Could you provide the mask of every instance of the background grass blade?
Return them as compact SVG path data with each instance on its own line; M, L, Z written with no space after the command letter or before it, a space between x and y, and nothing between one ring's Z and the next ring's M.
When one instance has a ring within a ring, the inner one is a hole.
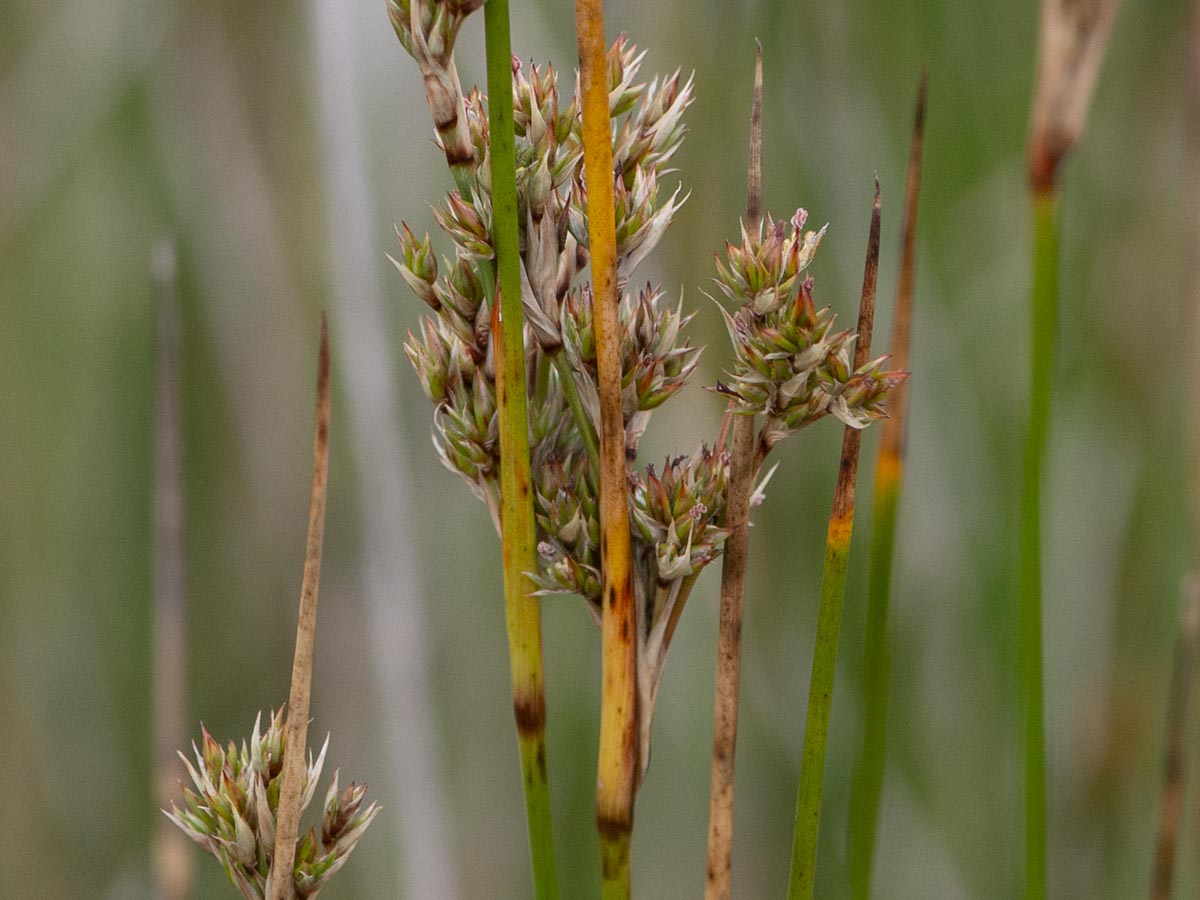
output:
M813 892L824 766L829 727L840 626L853 524L857 467L861 438L861 430L846 426L832 510L829 521L799 781L788 892L788 900L811 900ZM869 361L878 268L880 217L880 190L876 181L854 356L854 370Z
M1188 750L1188 734L1197 638L1200 627L1200 581L1193 575L1188 578L1185 586L1173 670L1168 699L1165 773L1159 808L1159 815L1149 900L1170 900L1175 869L1178 841L1184 801L1185 767Z
M187 652L184 532L183 445L180 358L181 344L176 251L172 239L161 238L152 252L151 266L156 308L154 443L154 534L153 711L155 770L155 800L166 809L177 788L177 747L186 744L187 684ZM191 893L192 867L187 838L164 817L156 823L152 860L155 900L185 900Z
M888 615L897 511L903 475L907 418L907 384L901 384L888 395L888 419L884 422L873 494L872 532L863 663L864 712L861 755L852 790L848 858L850 880L855 900L869 898L878 815L884 773L890 661ZM908 370L916 257L916 227L926 106L928 71L923 67L919 83L907 174L901 245L901 257L891 338L892 366L899 371Z
M520 267L511 65L512 60L508 0L493 0L485 5L492 198L500 300L497 383L501 453L502 542L506 611L514 710L519 743L535 895L540 900L553 900L559 896L552 826L546 755L544 675L539 601L527 573L537 572L536 537L532 495Z
M1047 895L1047 839L1042 616L1041 485L1049 428L1058 300L1058 257L1059 253L1058 182L1060 164L1082 136L1087 112L1117 8L1117 0L1094 0L1084 3L1067 0L1044 0L1041 10L1037 84L1034 93L1027 156L1033 223L1033 278L1031 288L1031 334L1029 415L1022 468L1018 633L1018 658L1023 717L1024 764L1025 900L1043 900Z

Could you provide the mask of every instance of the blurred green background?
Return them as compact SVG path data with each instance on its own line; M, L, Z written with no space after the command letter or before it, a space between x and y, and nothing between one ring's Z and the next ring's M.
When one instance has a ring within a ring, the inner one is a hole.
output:
M157 237L178 244L183 336L189 727L227 738L248 734L256 712L285 700L304 542L318 310L329 311L335 363L333 465L317 651L313 735L332 731L331 766L369 785L386 810L324 897L447 900L530 896L508 678L497 542L484 510L434 458L429 408L399 347L423 310L385 259L395 221L431 228L430 206L449 188L414 65L398 45L379 2L197 3L180 0L5 0L0 7L0 423L0 895L9 898L149 898L149 841L162 816L151 782L152 443L154 311L148 259ZM875 173L884 188L883 297L893 291L907 138L919 64L931 64L931 91L920 229L910 448L893 597L893 698L875 893L894 899L1014 897L1020 882L1020 758L1014 649L1017 480L1026 386L1028 230L1023 151L1038 21L1036 3L703 0L655 4L610 2L607 23L649 49L644 74L695 69L696 99L677 166L691 197L655 256L640 269L698 310L693 338L711 346L695 384L652 421L643 456L650 460L715 434L721 403L699 387L719 377L727 339L707 291L714 251L738 232L754 36L765 45L765 204L780 217L802 205L831 228L814 265L818 299L853 317ZM1138 897L1148 884L1180 578L1189 567L1196 167L1188 5L1157 0L1121 10L1083 144L1065 171L1060 356L1047 497L1046 648L1053 897ZM787 443L753 533L738 762L734 890L742 898L783 896L822 550L841 431L830 420ZM659 701L652 767L638 806L634 864L640 898L699 897L704 875L718 574L703 578L681 624ZM551 774L565 898L597 895L592 803L599 683L598 635L578 601L555 597L545 603ZM842 638L817 882L820 897L848 896L843 863L850 776L856 756L869 490L863 489ZM514 52L569 69L576 59L570 3L514 2ZM1189 788L1178 896L1197 890L1199 806ZM458 55L465 83L483 81L481 21L469 22ZM234 897L217 866L192 848L197 897ZM871 485L877 434L870 435L860 484ZM876 346L886 348L890 304L883 305Z

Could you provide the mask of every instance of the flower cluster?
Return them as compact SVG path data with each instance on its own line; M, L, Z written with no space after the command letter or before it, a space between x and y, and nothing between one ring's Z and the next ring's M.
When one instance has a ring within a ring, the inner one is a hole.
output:
M682 335L692 316L651 283L629 291L632 273L660 239L687 196L662 184L684 135L683 115L692 100L692 81L680 75L638 81L643 55L622 36L607 53L617 248L618 311L631 538L634 559L642 749L648 753L648 730L666 647L698 572L723 552L729 455L724 442L640 471L633 464L652 412L682 388L697 368L699 353ZM543 593L578 593L598 619L601 587L597 438L600 423L591 290L577 276L590 262L581 114L578 101L565 99L554 67L514 63L512 69L519 238L538 571L530 573ZM428 235L418 238L407 225L398 228L399 253L393 260L403 279L432 311L404 345L425 392L435 405L433 439L442 462L462 477L500 525L499 443L496 383L495 263L486 99L477 89L464 96L453 68L453 38L472 3L443 0L390 0L400 40L425 72L427 97L456 186L435 210L436 223L453 246L453 256L439 261ZM814 309L810 282L801 278L824 233L805 231L803 211L791 221L748 230L718 265L718 285L739 307L725 315L735 351L729 386L719 386L738 414L762 415L761 456L783 436L829 412L858 427L882 414L881 395L902 376L881 371L882 359L854 373L849 370L850 332L835 332L829 311Z
M251 739L238 749L232 741L224 748L204 729L201 747L193 743L194 763L180 753L196 791L184 787L184 807L174 806L166 814L188 836L220 861L229 879L246 900L264 900L273 874L272 864L285 740L283 711L271 715L266 732L261 732L261 715L256 721ZM311 828L297 846L293 876L297 898L314 898L343 865L380 808L374 802L363 808L366 786L352 784L339 794L336 771L326 796L320 834ZM301 811L309 805L316 789L328 747L328 737L314 763L310 754L302 788Z
M739 305L731 312L721 308L734 351L729 384L717 388L732 399L734 412L765 417L759 433L759 456L765 456L780 440L829 413L853 428L864 428L870 421L885 416L884 400L887 392L904 380L906 373L884 370L886 355L870 361L855 371L850 370L854 332L834 329L834 317L827 307L818 309L814 303L812 278L800 278L812 259L825 231L803 231L808 214L799 209L789 223L768 218L755 229L743 228L741 245L726 244L726 261L716 260L718 275L714 280L724 295Z
M513 64L513 90L523 307L526 315L532 455L540 566L536 576L544 592L575 592L595 604L600 594L598 503L594 449L599 420L594 326L590 290L576 278L589 261L581 114L577 102L560 97L559 78L552 66ZM436 223L454 246L453 258L438 260L428 235L419 237L405 224L398 229L399 252L392 260L411 289L432 311L404 345L425 392L435 406L434 444L444 465L461 475L499 524L499 443L493 336L494 268L486 98L476 90L460 96L471 163L455 168L456 187L435 210ZM652 411L677 392L696 370L700 352L682 337L691 316L652 285L625 292L631 272L660 239L683 200L680 189L662 191L660 181L683 136L682 114L692 100L692 84L678 73L644 83L637 78L643 54L621 37L608 53L616 202L623 394L628 458L633 460ZM699 566L716 557L725 534L715 525L692 523L686 535L670 509L660 504L638 507L663 481L651 471L630 474L630 503L641 526L632 534L642 559L667 563L665 570L646 570L647 585L682 579L684 547ZM724 484L708 470L725 455L705 452L671 462L663 476L672 485ZM458 25L453 11L425 16L426 27L452 37ZM421 56L409 25L401 39L424 69L429 60ZM706 495L688 508L724 509L722 499ZM452 48L442 47L444 60L452 67ZM415 0L403 22L414 21Z

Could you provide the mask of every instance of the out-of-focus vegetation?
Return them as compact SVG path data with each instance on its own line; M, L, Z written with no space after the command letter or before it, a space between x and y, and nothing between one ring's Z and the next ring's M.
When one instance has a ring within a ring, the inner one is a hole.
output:
M485 511L434 458L428 408L399 348L422 309L385 259L396 220L433 229L428 204L451 186L432 136L417 70L395 41L382 3L6 2L0 17L0 760L5 897L149 897L149 836L159 817L150 767L153 319L149 256L159 235L175 236L181 271L190 711L220 739L241 735L257 710L285 700L304 539L318 309L329 309L335 368L333 463L313 702L313 735L329 732L345 781L365 779L385 809L328 898L407 896L403 849L419 831L404 785L418 778L445 818L449 864L430 882L457 898L530 895L508 684L498 544ZM713 252L738 234L754 36L763 39L765 66L765 208L782 217L801 204L830 229L814 268L818 296L852 322L874 174L884 183L884 235L877 347L885 349L913 94L921 61L932 69L919 244L908 478L901 507L893 597L893 680L876 892L896 899L1012 897L1020 882L1020 748L1015 683L1017 493L1027 380L1029 243L1023 152L1034 61L1037 4L717 2L607 4L607 22L649 49L645 72L696 69L696 98L677 168L692 197L644 270L696 309L695 340L712 345L696 383L665 411L643 458L687 450L716 432L722 402L698 388L721 377L725 337L709 291ZM1051 895L1125 898L1148 885L1180 576L1193 560L1190 519L1196 164L1187 4L1152 2L1121 9L1085 137L1064 178L1059 361L1046 488L1045 613ZM824 535L841 431L830 424L789 443L755 522L747 599L733 889L744 898L783 895ZM635 885L644 898L696 897L703 881L718 575L703 576L682 620L659 700L653 762L636 814ZM544 602L551 777L564 897L593 897L598 877L592 816L599 685L599 638L581 603L557 596ZM844 898L845 817L856 753L868 503L862 502L851 564L825 786L817 893ZM514 52L570 68L576 55L569 3L514 3ZM473 17L459 45L464 80L483 82L482 21ZM396 432L401 486L383 491L370 456ZM1180 889L1195 888L1196 798L1190 791ZM197 897L233 896L220 873L196 853ZM419 734L392 719L402 695L431 712ZM427 771L398 760L397 733L427 750ZM371 598L393 589L404 615L388 618ZM867 435L860 484L869 485L878 434ZM373 577L402 560L400 581Z

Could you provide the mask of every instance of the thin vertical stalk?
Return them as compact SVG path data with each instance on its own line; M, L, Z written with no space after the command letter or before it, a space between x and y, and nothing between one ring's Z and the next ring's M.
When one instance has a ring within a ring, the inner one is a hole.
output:
M1030 412L1024 453L1021 502L1021 545L1018 650L1023 715L1025 798L1025 856L1026 900L1044 900L1047 891L1046 796L1043 676L1041 554L1041 484L1050 413L1051 376L1053 369L1058 293L1058 191L1053 187L1035 192L1033 199L1034 267L1031 300Z
M313 658L327 491L330 411L328 334L325 319L322 314L319 355L313 462L306 550L285 733L285 742L272 869L268 884L268 900L295 900L293 871L300 816L301 796L306 773L305 756L310 705Z
M620 338L617 311L615 209L603 7L603 0L576 0L576 26L579 54L588 219L600 410L600 461L602 689L597 789L597 826L599 835L603 900L624 900L631 895L630 858L638 752L636 617L627 500L624 427L621 400Z
M187 679L186 597L184 579L184 506L182 476L183 439L180 374L180 332L176 259L173 241L163 238L154 248L151 264L156 306L154 456L154 503L155 551L154 555L153 716L156 790L160 805L166 809L176 788L177 759L175 749L183 743L186 735ZM187 837L164 818L156 826L153 842L154 897L158 900L184 900L190 895L192 874Z
M1029 419L1024 452L1021 500L1021 553L1018 610L1018 655L1023 713L1025 788L1025 900L1045 900L1047 893L1047 845L1044 700L1043 691L1041 524L1041 486L1049 423L1058 297L1058 178L1061 164L1083 134L1088 109L1116 13L1119 0L1042 0L1040 20L1037 80L1033 96L1027 158L1033 217L1033 279L1031 287L1031 366Z
M348 436L347 447L356 482L354 494L361 538L357 566L365 603L368 657L375 688L374 713L379 731L384 790L404 815L391 817L389 829L400 874L394 893L423 900L458 900L458 857L451 846L447 819L449 810L431 681L431 648L428 601L419 553L403 430L406 412L398 395L391 331L385 324L388 306L381 289L374 229L377 218L375 194L369 184L363 92L356 83L356 68L345 64L357 50L355 23L361 11L341 0L308 0L309 28L314 64L311 80L318 130L334 327L332 355L338 361Z
M485 28L493 214L500 299L497 380L500 440L503 570L514 711L521 762L534 889L537 900L555 900L559 896L547 770L544 679L540 607L529 573L537 572L536 541L530 460L523 316L522 310L512 88L512 60L508 0L491 0L485 6Z
M731 887L735 755L737 735L742 628L748 548L749 508L753 482L756 445L755 416L738 414L733 418L729 484L725 523L730 532L725 544L722 571L717 660L705 891L705 900L729 900ZM746 219L745 227L753 233L761 224L762 166L762 45L757 46L750 131Z
M813 894L824 765L829 728L840 626L853 524L857 465L861 440L861 430L846 426L828 531L800 772L788 894L788 900L811 900ZM880 192L877 180L875 191L860 306L853 368L858 369L869 360L873 323L879 251L880 211Z
M864 716L860 759L852 787L848 857L850 883L854 900L868 900L870 893L874 850L884 771L890 663L888 616L897 513L904 467L907 416L907 386L901 383L888 396L888 419L884 422L873 492L872 532L863 663ZM908 370L916 257L916 225L926 104L928 69L923 67L919 82L907 173L901 256L891 339L892 363L900 371Z
M1193 576L1188 578L1185 587L1167 710L1166 766L1161 797L1150 893L1150 900L1170 900L1183 801L1188 732L1197 638L1200 631L1200 582Z

